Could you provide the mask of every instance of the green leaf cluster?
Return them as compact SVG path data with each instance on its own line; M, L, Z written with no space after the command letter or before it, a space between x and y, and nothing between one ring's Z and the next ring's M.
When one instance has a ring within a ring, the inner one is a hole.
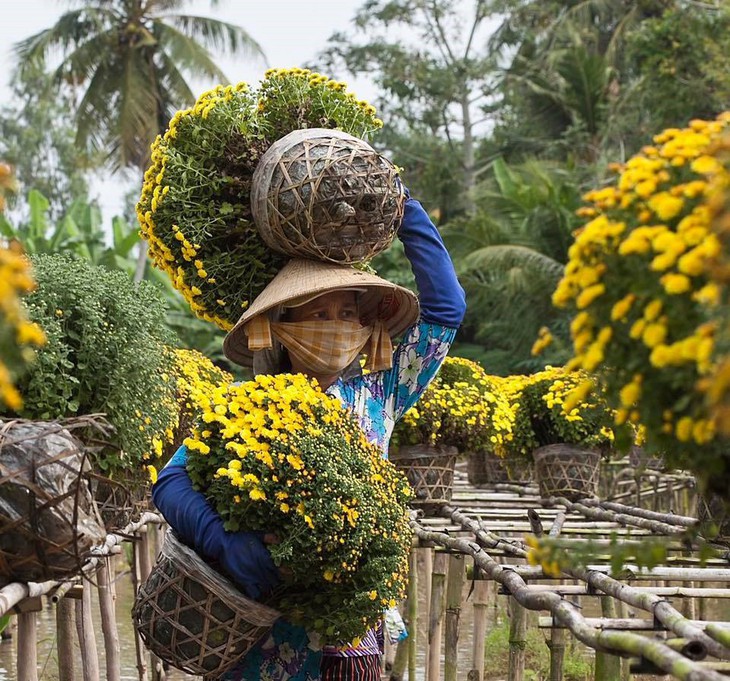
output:
M124 470L140 470L143 461L151 457L154 451L153 440L171 426L177 415L173 386L169 377L173 356L165 347L173 341L164 324L164 303L155 287L147 283L133 284L125 273L110 271L69 255L39 255L30 257L38 288L24 300L29 319L38 324L46 334L47 341L19 384L24 403L20 416L33 419L54 419L86 414L105 413L116 431L114 442L118 449L108 449L98 454L95 463L101 471L113 475Z

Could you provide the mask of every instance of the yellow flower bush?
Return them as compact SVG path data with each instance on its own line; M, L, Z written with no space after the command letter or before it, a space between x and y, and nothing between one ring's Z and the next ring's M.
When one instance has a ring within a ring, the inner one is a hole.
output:
M21 410L23 403L22 397L15 384L18 372L34 355L33 348L41 346L46 342L45 334L37 325L28 320L21 302L22 297L35 289L35 283L32 277L30 263L24 256L18 243L12 243L6 248L0 247L0 410L6 408L12 411Z
M270 69L255 90L243 82L233 86L219 86L201 95L193 107L176 113L164 134L153 143L150 165L145 174L137 211L142 236L149 242L149 253L155 266L166 272L198 316L228 331L252 300L260 293L287 260L269 249L260 237L252 218L250 203L251 179L261 155L278 139L296 129L311 127L336 128L365 139L382 125L372 106L346 91L346 84L303 69Z
M520 408L529 420L536 447L553 444L566 443L597 450L607 451L612 445L614 438L613 428L614 414L599 391L594 389L591 379L585 372L568 370L564 367L549 367L526 378L519 398Z
M438 374L428 387L420 399L417 406L411 408L397 424L394 433L394 442L398 445L424 444L454 446L462 452L488 450L502 455L505 443L512 435L512 414L508 403L497 389L492 377L486 374L483 368L473 361L457 357L447 357Z
M275 605L290 619L322 634L329 643L353 641L376 623L385 607L392 606L404 595L408 571L408 555L411 541L407 507L412 491L407 481L367 439L352 415L335 399L325 394L315 382L300 374L260 375L250 382L192 391L198 419L191 436L184 441L188 448L188 471L195 486L205 494L223 518L227 529L274 532L281 541L270 548L275 564L288 566L294 576L283 594L276 596Z
M589 193L582 214L591 218L576 235L564 276L554 294L554 304L575 310L571 330L575 353L570 365L596 374L616 411L616 425L630 423L646 426L648 448L663 451L669 464L690 465L710 476L723 472L722 459L711 453L717 425L706 404L703 381L715 371L718 306L721 300L721 287L711 276L710 267L722 250L722 242L711 228L711 200L715 183L726 182L728 169L717 159L714 145L730 125L730 112L712 121L693 120L686 129L666 129L624 165L618 167L618 177L611 185Z

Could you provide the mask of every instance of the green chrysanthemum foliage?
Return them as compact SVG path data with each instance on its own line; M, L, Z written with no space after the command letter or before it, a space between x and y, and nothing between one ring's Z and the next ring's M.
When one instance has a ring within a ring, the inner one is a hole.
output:
M155 441L175 424L177 412L171 375L173 355L165 346L172 340L164 324L165 308L163 299L155 287L145 282L134 284L125 273L112 271L66 255L35 255L30 258L37 287L24 301L28 318L42 328L47 339L18 385L24 403L19 413L24 418L48 420L82 415L104 413L115 430L114 443L118 448L107 448L97 456L95 463L98 469L113 476L123 472L143 473L143 463L155 455Z
M345 84L301 68L268 70L257 89L250 89L246 83L216 88L201 95L194 106L174 115L166 132L155 141L137 210L142 235L149 243L149 252L156 267L166 272L198 317L228 330L286 262L286 258L268 248L259 235L251 213L251 181L260 157L277 140L298 128L335 128L366 140L381 125L372 106L347 92Z

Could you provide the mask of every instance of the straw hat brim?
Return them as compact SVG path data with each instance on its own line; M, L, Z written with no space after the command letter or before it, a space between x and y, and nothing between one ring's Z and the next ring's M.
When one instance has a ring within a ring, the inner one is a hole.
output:
M396 338L419 319L419 307L416 295L411 291L372 274L348 266L303 259L293 259L283 268L257 297L224 339L223 349L227 358L240 365L250 367L253 363L253 353L248 348L248 340L244 327L255 317L284 305L290 300L317 294L323 294L343 288L358 288L365 289L358 300L361 318L369 324L382 319L390 336Z

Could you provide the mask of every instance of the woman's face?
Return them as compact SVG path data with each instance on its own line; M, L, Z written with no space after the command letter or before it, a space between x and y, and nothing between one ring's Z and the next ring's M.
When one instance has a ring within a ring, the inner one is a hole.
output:
M359 313L357 301L357 295L355 291L334 291L322 295L300 306L288 309L286 317L289 322L317 321L342 321L359 322Z

